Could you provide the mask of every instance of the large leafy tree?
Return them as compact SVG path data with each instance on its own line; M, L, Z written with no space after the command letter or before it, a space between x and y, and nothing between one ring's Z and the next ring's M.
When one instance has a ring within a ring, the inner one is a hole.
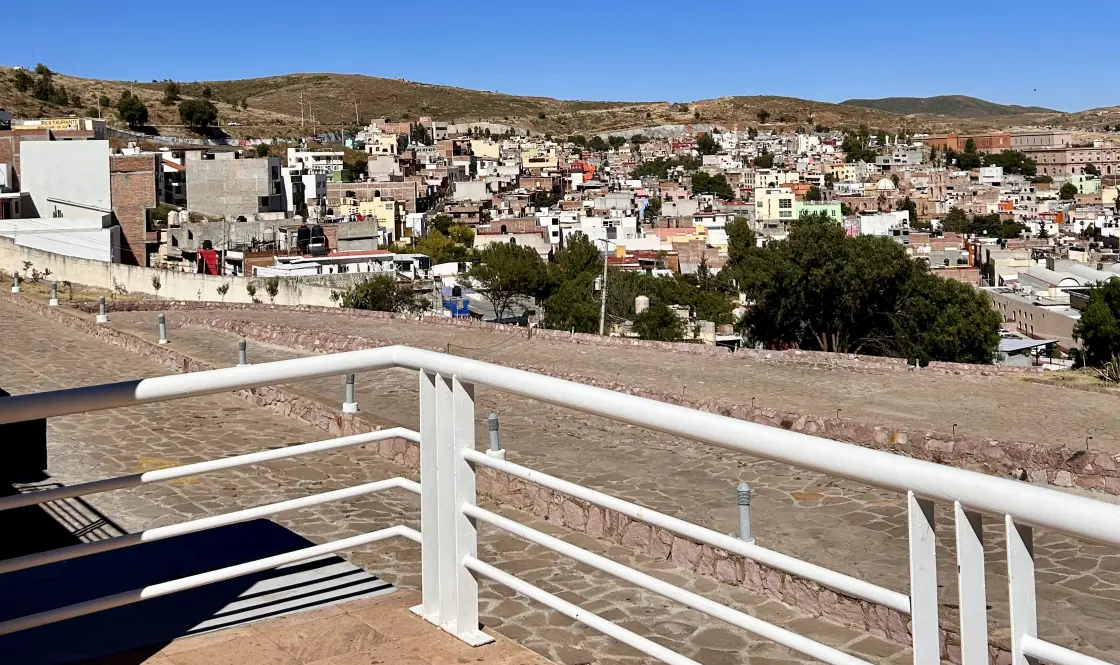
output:
M1059 191L1059 196L1061 200L1071 200L1075 199L1079 191L1076 185L1068 182L1063 184Z
M641 339L663 341L680 341L682 337L682 321L675 312L662 302L654 302L645 311L635 317L633 323L633 330Z
M1078 322L1074 327L1073 336L1080 341L1086 365L1101 366L1120 353L1120 279L1113 278L1103 284L1096 286L1090 291L1088 304L1084 309Z
M1034 176L1037 171L1037 166L1035 161L1022 152L1011 150L1006 150L999 153L984 156L984 165L989 166L1002 166L1005 174L1018 174L1029 177Z
M930 360L990 362L998 343L999 316L991 310L985 294L931 275L926 265L908 257L901 246L887 238L864 236L851 238L825 215L808 215L792 223L788 240L771 243L764 248L738 252L728 265L739 277L741 286L753 302L740 324L749 337L771 348L799 348L836 352L855 352Z
M179 103L179 114L182 122L196 131L204 129L217 121L218 117L218 111L214 104L208 99L187 99Z
M139 98L128 90L124 90L121 95L116 107L120 116L129 126L134 128L145 125L148 121L149 114L147 108Z
M723 174L718 174L713 176L703 171L698 171L692 175L692 188L693 194L713 194L723 200L730 200L736 197L730 185Z
M697 136L696 143L696 148L700 155L714 155L718 153L720 149L719 145L709 133L702 133Z
M545 266L536 250L526 246L508 243L497 243L486 246L479 254L480 263L473 265L468 272L468 279L471 285L485 296L493 306L497 320L503 320L517 299L536 296L546 284Z

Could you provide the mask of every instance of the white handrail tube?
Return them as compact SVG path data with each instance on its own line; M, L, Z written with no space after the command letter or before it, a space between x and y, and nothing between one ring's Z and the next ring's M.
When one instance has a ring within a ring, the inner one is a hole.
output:
M1042 487L718 415L452 355L399 346L372 349L160 377L113 384L0 398L0 424L11 422L250 388L264 385L394 367L429 371L561 406L698 441L899 492L913 491L919 497L950 503L957 500L967 509L999 516L1011 513L1017 521L1120 547L1120 506Z
M541 486L549 488L652 525L664 528L680 535L747 558L798 577L804 578L845 594L889 607L905 614L910 612L909 596L792 557L638 505L519 465L490 456L482 452L468 449L463 452L464 459Z
M1024 655L1055 665L1112 665L1107 662L1028 635L1023 637L1021 641L1021 648Z
M148 586L5 621L0 623L0 636L145 600L242 576L259 572L397 536L405 537L417 541L419 537L418 532L401 525L253 561Z
M102 480L21 494L0 498L0 511L58 500L191 476L291 457L370 443L390 438L399 438L419 442L418 432L404 428L391 428L389 429L255 452L237 456L168 468Z
M670 665L700 665L700 664L663 646L639 635L576 605L562 599L476 558L468 556L464 561L465 567L567 616L568 617Z
M721 604L546 534L474 505L465 504L462 509L465 514L563 555L709 615L799 652L833 665L869 665L866 661Z
M0 561L0 574L11 572L140 544L239 523L288 511L301 509L334 501L344 500L395 488L403 489L420 494L419 484L405 478L397 477L246 509L124 535L45 551Z

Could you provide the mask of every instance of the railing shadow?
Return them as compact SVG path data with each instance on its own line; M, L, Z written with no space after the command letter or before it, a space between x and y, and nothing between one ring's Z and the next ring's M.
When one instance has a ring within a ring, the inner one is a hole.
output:
M118 654L111 662L120 665L138 664L176 638L338 602L342 600L391 592L392 586L332 554L317 559L143 601L0 637L0 665L59 665L84 662ZM310 546L312 542L268 520L262 519L0 575L0 621L41 612ZM3 541L22 540L17 534L39 533L38 543L56 546L77 542L77 537L67 541L62 529L48 526L55 520L39 507L30 507L19 519L20 530L11 530L8 522L0 522L0 533L9 534ZM38 519L26 512L32 510L40 512Z

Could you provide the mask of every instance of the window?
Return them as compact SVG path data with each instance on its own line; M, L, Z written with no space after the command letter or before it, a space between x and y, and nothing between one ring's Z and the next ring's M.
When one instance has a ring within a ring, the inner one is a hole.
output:
M792 200L787 198L779 199L779 208L784 209L792 209Z

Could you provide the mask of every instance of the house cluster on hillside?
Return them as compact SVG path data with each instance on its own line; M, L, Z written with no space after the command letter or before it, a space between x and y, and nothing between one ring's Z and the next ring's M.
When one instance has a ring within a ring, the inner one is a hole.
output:
M1021 332L1070 341L1078 300L1072 291L1120 272L1119 147L1103 141L1078 146L1070 132L1058 130L974 135L896 135L825 128L788 133L704 127L671 133L631 130L622 135L548 137L485 121L461 125L424 118L409 122L374 121L359 132L339 134L337 143L302 142L262 149L172 145L148 150L114 141L102 121L88 118L14 119L0 111L0 233L20 244L61 254L170 269L295 276L395 271L407 278L455 275L465 265L437 266L416 247L438 217L472 230L474 249L494 243L518 243L550 257L576 232L601 245L613 267L655 274L694 273L702 263L717 272L727 258L727 224L740 217L749 221L760 245L785 238L793 221L807 214L827 215L849 234L887 236L945 276L990 289L1004 318ZM203 250L222 254L215 267L198 259Z

